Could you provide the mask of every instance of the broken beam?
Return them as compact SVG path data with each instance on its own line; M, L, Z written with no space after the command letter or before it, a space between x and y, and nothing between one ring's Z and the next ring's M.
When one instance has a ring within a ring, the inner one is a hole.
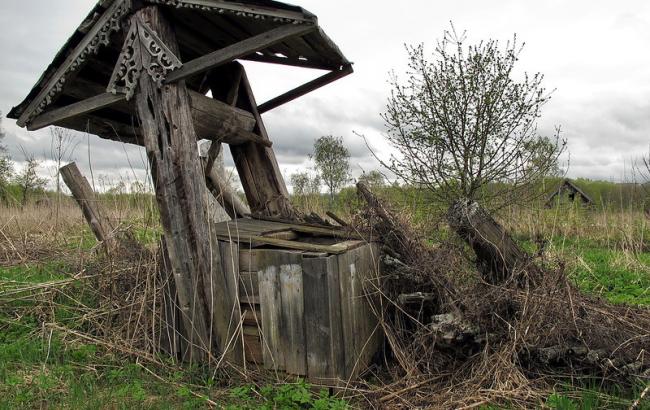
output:
M259 51L292 37L305 35L312 31L316 30L318 26L314 25L285 25L263 33L231 45L183 64L181 68L170 73L167 77L165 82L170 83L178 81L209 70L216 67Z
M330 83L350 74L353 72L352 65L345 65L342 69L328 73L268 101L262 104L258 107L258 111L260 114L264 113L304 95Z

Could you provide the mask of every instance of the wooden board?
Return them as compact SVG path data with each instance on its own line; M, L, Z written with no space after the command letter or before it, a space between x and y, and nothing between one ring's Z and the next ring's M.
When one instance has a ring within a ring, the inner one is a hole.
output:
M338 269L338 260L336 256L325 257L303 258L304 307L305 311L305 327L308 376L311 381L331 383L338 379L345 379L345 357L341 316L341 306Z
M370 360L380 345L382 338L378 328L378 320L370 308L364 292L364 281L372 280L376 273L376 263L372 260L377 258L377 247L373 243L351 250L338 256L339 278L341 301L341 310L345 357L346 377L354 378L369 364Z
M232 242L227 242L219 241L219 248L227 289L230 296L230 311L227 335L228 335L228 347L225 353L227 359L236 364L242 364L244 359L243 352L242 321L242 314L238 297L240 284L239 281L239 268L238 245Z
M266 263L260 267L258 274L260 306L262 321L262 349L265 368L277 370L284 370L285 364L280 331L282 316L282 307L281 300L279 267L273 264L274 258L265 252L259 254L258 258L263 258L264 262L268 261L271 263Z
M284 342L284 354L286 371L291 374L298 375L306 375L307 373L304 319L303 276L301 263L303 258L298 253L280 252L280 283L282 310L281 337Z

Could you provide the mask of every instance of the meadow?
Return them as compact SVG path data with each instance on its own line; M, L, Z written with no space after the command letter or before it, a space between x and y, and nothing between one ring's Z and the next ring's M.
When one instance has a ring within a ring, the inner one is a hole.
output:
M93 327L92 315L98 315L98 296L93 289L107 264L97 251L97 244L75 203L68 197L38 205L31 203L25 207L7 206L0 208L0 398L0 408L196 408L209 407L242 408L300 408L333 409L365 406L362 390L342 398L297 379L259 377L176 363L167 358L140 355L124 346L100 337L101 331ZM581 290L606 299L612 303L634 306L650 306L650 222L638 201L623 200L621 195L590 208L569 204L547 209L540 203L533 206L502 209L497 217L527 250L543 263L566 270ZM576 380L557 387L540 406L559 409L588 408L629 408L644 387L623 388ZM154 199L149 195L103 195L102 201L114 220L131 230L143 245L155 249L160 235ZM445 225L441 209L427 206L427 196L381 188L380 195L398 206L432 245L454 238ZM351 188L347 188L332 202L320 194L292 199L300 208L321 213L330 208L344 219L351 218L360 205ZM647 400L637 408L650 408Z

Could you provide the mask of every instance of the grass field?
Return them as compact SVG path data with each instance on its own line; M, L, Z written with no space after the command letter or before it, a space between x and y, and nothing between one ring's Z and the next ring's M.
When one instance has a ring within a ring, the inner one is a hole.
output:
M233 408L300 408L333 409L364 406L354 397L345 400L333 397L298 380L245 379L228 373L194 366L182 366L163 358L137 361L97 340L92 340L56 330L57 322L87 335L87 322L79 317L95 303L82 278L95 260L95 242L75 205L67 201L58 213L45 208L30 207L23 210L8 208L0 210L0 398L0 409L27 408L197 408L214 406ZM623 211L588 211L572 208L567 210L507 211L501 219L532 254L538 251L541 236L547 239L540 259L555 266L563 266L581 289L620 304L650 306L650 227L641 212ZM627 409L643 386L633 391L604 390L599 386L577 381L575 385L559 386L543 405L560 409L612 407ZM140 241L150 246L156 242L159 230L147 208L124 209L110 205L115 217L129 224ZM430 231L430 236L437 237L440 233ZM639 408L650 408L647 402Z

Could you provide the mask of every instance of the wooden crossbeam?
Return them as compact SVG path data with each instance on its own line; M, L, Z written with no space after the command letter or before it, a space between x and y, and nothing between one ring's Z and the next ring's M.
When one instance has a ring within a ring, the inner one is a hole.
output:
M105 108L125 100L125 96L121 94L115 95L108 93L104 93L88 98L72 104L59 108L48 111L40 115L30 122L26 128L30 131L35 131L67 119L86 114Z
M236 145L252 142L268 147L272 147L272 142L253 132L257 120L251 113L205 96L193 91L189 91L192 114L197 135L201 139L215 140L221 142ZM103 93L63 107L48 111L35 118L28 126L28 130L32 131L78 118L88 115L103 108L114 107L120 111L130 111L131 107L127 103L124 94ZM83 126L83 121L79 123Z
M252 37L195 59L183 64L181 68L170 73L166 79L166 83L172 83L209 70L232 61L249 55L295 36L301 36L318 29L317 25L284 25L258 35Z
M271 110L277 107L300 97L319 88L339 79L352 73L353 70L351 65L346 65L342 69L328 73L285 93L262 104L258 108L258 112L261 114Z

